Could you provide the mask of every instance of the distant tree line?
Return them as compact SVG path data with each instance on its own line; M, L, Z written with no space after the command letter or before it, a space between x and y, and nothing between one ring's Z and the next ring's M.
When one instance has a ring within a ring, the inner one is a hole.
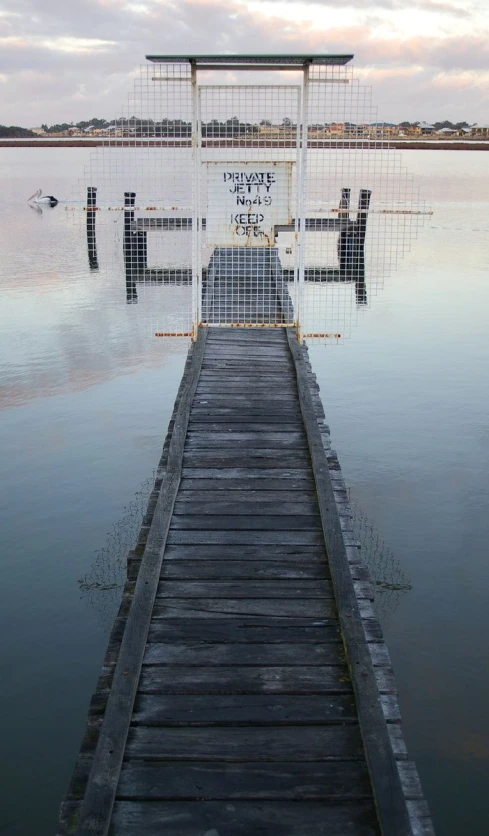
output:
M111 123L104 119L93 118L95 119L81 121L77 123L59 123L48 126L45 122L40 127L47 133L60 133L65 132L72 128L76 128L80 130L84 130L90 127L97 129L101 129L109 127Z
M470 127L469 123L465 121L454 123L448 120L444 120L431 123L436 130L440 130L444 128L447 128L455 130L459 130ZM414 122L404 121L399 123L398 122L398 127L407 128L412 127L416 127L420 122Z
M30 130L17 126L10 126L0 125L0 138L25 138L34 137L37 135Z

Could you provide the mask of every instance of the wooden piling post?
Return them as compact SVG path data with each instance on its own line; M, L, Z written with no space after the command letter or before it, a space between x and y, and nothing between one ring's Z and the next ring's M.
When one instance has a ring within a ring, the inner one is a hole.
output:
M341 227L338 242L338 258L339 262L340 278L344 280L348 280L352 267L352 249L353 245L352 238L352 231L349 219L350 197L351 192L350 188L342 188L339 206L338 217L341 222Z
M365 242L368 214L371 196L371 191L366 189L360 190L357 217L355 225L355 229L353 255L353 277L355 281L356 297L357 304L362 305L367 304L367 297L365 277Z
M137 251L134 230L134 210L136 193L132 192L124 192L124 227L123 246L126 280L126 300L128 304L137 303L138 299L135 276L137 272Z
M87 247L89 265L91 270L98 269L99 266L98 261L96 239L96 221L97 199L97 187L88 186L87 189L87 203L86 210L87 214L86 221Z

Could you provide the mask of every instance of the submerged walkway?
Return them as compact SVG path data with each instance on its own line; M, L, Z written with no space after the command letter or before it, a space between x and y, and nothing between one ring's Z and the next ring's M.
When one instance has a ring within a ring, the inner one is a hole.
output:
M136 552L131 555L128 584L89 716L88 728L68 795L62 805L59 834L134 836L165 834L173 836L368 836L381 833L396 836L433 833L414 765L406 760L392 670L372 608L372 588L351 533L351 517L337 460L329 450L329 438L311 370L292 329L202 329L190 353L169 431L163 462Z

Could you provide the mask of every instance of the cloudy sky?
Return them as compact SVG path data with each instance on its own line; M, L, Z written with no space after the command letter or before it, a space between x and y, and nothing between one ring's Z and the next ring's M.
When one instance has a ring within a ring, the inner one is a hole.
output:
M0 123L33 127L43 122L76 121L98 117L113 118L124 103L135 73L147 53L300 52L337 52L354 54L355 75L373 88L373 98L379 109L379 117L388 121L449 119L489 123L489 0L285 0L82 0L0 0Z

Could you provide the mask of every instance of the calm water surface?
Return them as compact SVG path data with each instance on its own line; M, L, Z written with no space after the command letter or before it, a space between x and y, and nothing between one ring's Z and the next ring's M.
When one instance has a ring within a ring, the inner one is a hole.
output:
M1 684L0 688L2 836L52 836L60 801L67 788L118 599L125 551L133 544L156 467L186 355L185 341L152 340L136 306L127 306L121 278L89 271L82 226L61 205L40 215L27 207L26 198L39 186L67 201L89 155L88 149L0 148L0 220L1 262L0 353L2 560L0 595ZM358 532L379 586L378 604L397 678L409 754L416 760L439 834L481 836L489 833L488 604L489 580L489 385L489 156L482 152L411 151L402 155L435 210L410 252L358 320L350 339L335 347L310 347L333 439L356 508Z

